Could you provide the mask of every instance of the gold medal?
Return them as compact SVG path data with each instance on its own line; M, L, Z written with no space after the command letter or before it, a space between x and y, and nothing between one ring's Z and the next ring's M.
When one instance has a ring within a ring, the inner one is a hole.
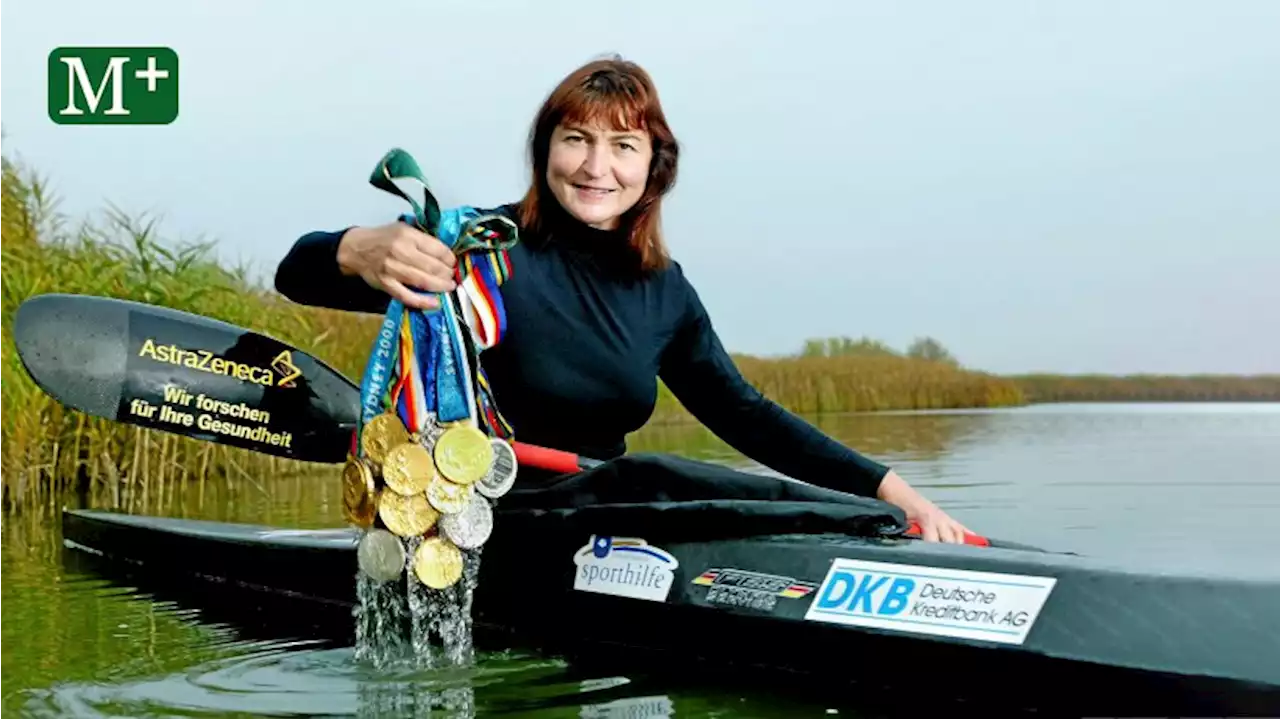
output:
M343 492L344 500L354 503L367 493L375 489L372 472L367 462L360 458L349 455L342 473Z
M379 498L378 507L378 516L389 531L399 536L408 538L423 535L433 528L438 518L439 514L422 494L407 496L391 491L384 491Z
M369 529L373 526L374 520L377 515L379 503L376 496L372 496L365 500L355 503L344 501L343 506L343 517L351 524L363 529Z
M463 560L460 550L442 537L434 536L423 541L415 552L413 562L414 572L421 582L432 589L444 589L456 583L462 576Z
M383 413L374 417L363 427L360 438L361 447L366 457L376 464L380 465L384 463L387 452L396 446L409 441L409 434L400 420L394 413Z
M382 477L387 487L393 491L407 496L420 494L425 491L436 472L431 455L423 446L412 443L403 443L392 448L387 452L382 469Z
M344 517L352 524L365 529L371 527L377 511L377 492L371 469L365 461L359 458L351 457L344 468L342 477L343 483L343 503Z
M473 490L472 486L453 483L438 474L428 484L425 494L430 505L443 514L457 514L462 512L470 500Z
M478 429L469 425L461 424L449 427L439 438L434 447L434 457L436 465L445 479L457 484L469 485L484 477L493 459L493 449L487 436Z

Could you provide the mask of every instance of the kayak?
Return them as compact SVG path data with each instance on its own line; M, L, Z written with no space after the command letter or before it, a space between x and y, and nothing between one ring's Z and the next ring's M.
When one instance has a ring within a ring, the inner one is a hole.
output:
M1079 714L1131 713L1248 715L1280 713L1280 578L1173 574L1115 566L1098 560L993 541L987 546L932 544L881 529L883 516L873 502L847 504L835 513L825 504L774 498L759 506L667 496L660 471L652 487L661 498L646 502L620 501L631 489L616 470L593 485L579 478L500 505L492 534L484 548L472 613L477 630L500 632L514 642L565 652L597 650L648 657L661 666L735 667L783 679L802 677L826 686L906 682L906 688ZM357 528L296 529L69 509L63 513L64 542L73 551L157 573L168 581L184 576L282 598L291 613L325 609L348 620L356 600ZM672 460L632 459L635 471L670 468ZM599 504L582 501L607 479L614 494ZM759 531L726 532L731 522L745 520ZM604 525L617 525L619 533L602 533Z

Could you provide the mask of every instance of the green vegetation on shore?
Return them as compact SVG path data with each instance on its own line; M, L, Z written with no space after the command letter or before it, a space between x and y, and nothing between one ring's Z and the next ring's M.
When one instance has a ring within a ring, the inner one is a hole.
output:
M1002 398L1019 397L1011 404L1065 402L1123 402L1280 401L1280 374L1256 375L1166 375L1144 374L1128 375L1027 373L1006 375L981 375L996 382L989 387L1003 390ZM797 356L801 358L836 357L862 361L872 358L897 361L898 366L909 360L931 362L958 369L962 364L937 340L930 337L917 337L905 351L899 351L875 339L840 337L807 340ZM912 408L925 409L930 405L920 404ZM981 402L957 406L982 406ZM971 382L975 373L968 373Z
M112 208L101 221L71 225L57 211L40 179L4 158L2 183L3 249L3 397L0 454L5 511L24 506L54 491L106 492L110 503L123 508L144 507L170 498L176 489L193 483L199 492L219 479L235 478L251 486L263 477L317 470L314 465L269 457L248 451L205 443L89 417L67 410L39 390L21 367L11 330L18 305L32 295L54 292L107 296L163 305L227 321L273 335L323 359L350 376L358 376L375 331L376 318L300 307L249 281L243 268L226 269L209 259L210 244L190 243L176 246L158 239L154 221L135 220Z
M261 477L335 470L199 442L91 418L66 410L38 390L21 367L11 336L15 309L30 296L52 291L122 298L163 305L227 321L280 338L325 361L351 377L360 376L379 321L377 317L303 307L250 280L244 268L227 269L210 258L210 244L162 242L152 221L132 219L113 208L99 221L70 226L58 212L40 179L5 158L3 165L3 396L0 462L6 511L67 489L106 494L117 507L130 508L173 499L173 491L200 491L211 480L238 480L253 486ZM795 356L773 359L736 355L734 359L749 382L789 410L804 415L883 410L1013 406L1029 402L1124 400L1280 400L1280 377L1064 377L1048 375L1005 377L965 368L936 340L921 337L902 353L870 338L811 340ZM687 413L664 386L651 424L688 421Z
M1079 375L1028 374L1009 376L1023 391L1029 403L1064 402L1204 402L1219 401L1242 402L1280 402L1280 374L1244 376L1230 375L1188 375L1178 376L1156 375Z
M795 413L806 415L863 411L1015 406L1026 402L1017 383L990 374L962 369L945 362L905 357L861 355L835 356L806 356L770 359L735 354L733 359L745 378L765 395ZM661 388L653 421L675 421L688 415L667 389Z

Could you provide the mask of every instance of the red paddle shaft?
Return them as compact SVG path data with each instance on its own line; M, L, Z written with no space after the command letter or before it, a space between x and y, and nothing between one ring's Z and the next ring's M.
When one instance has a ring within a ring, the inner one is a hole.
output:
M521 465L562 473L573 473L599 465L599 461L584 459L571 452L546 448L515 441L513 445L517 461ZM965 533L964 544L978 546L990 546L989 540L976 534ZM911 537L920 537L924 533L917 522L911 521L905 535Z
M565 451L552 449L512 440L512 444L518 464L560 473L574 473L595 466L598 462L581 460L578 455Z

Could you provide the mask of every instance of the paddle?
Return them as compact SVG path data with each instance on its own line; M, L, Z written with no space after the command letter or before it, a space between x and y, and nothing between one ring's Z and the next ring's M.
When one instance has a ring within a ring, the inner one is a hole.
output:
M50 293L30 298L17 309L13 333L21 363L40 389L67 406L93 416L294 459L332 463L344 463L351 433L357 424L358 392L349 380L323 362L276 339L220 321L164 307L111 298Z
M30 298L17 309L13 333L21 364L40 389L64 405L93 416L292 459L326 463L344 463L359 414L359 388L351 380L322 361L275 338L214 319L169 308L113 298L67 294L46 294ZM513 441L518 464L568 474L600 465L600 461L553 449ZM965 543L986 546L987 540L973 534ZM921 529L913 523L906 534L918 537Z
M15 344L23 366L39 388L64 405L93 416L292 459L328 463L344 463L359 413L359 388L351 380L322 361L275 338L217 320L169 308L113 298L66 294L47 294L30 298L18 308L14 325ZM520 464L569 473L600 464L571 454L516 442L514 446Z

